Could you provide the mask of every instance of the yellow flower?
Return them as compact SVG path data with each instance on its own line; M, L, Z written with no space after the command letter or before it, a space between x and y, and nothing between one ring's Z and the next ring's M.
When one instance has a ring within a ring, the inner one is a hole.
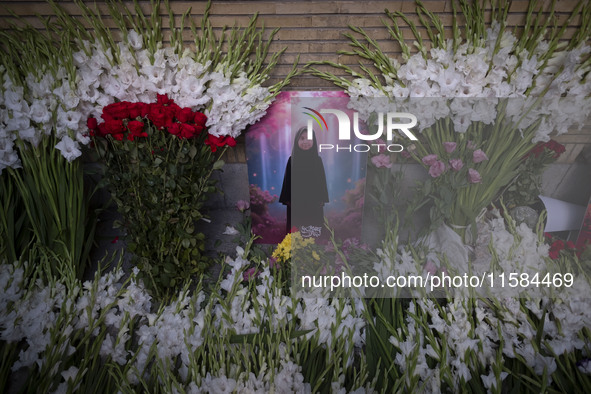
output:
M320 259L320 257L316 251L313 251L312 253L312 257L317 261L321 260Z
M280 244L277 247L274 251L272 255L277 261L282 262L286 262L291 258L291 254L292 250L299 250L304 248L315 243L314 238L303 238L299 232L295 232L287 234ZM318 261L320 257L316 254L317 257L313 257Z
M277 261L281 262L285 262L291 258L291 254L292 234L289 232L275 250L272 255Z

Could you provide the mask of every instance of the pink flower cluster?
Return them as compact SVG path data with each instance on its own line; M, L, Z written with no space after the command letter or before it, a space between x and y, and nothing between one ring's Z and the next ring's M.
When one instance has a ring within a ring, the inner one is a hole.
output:
M378 168L383 168L383 167L387 168L391 168L392 164L390 160L390 157L382 153L380 153L380 154L371 158L372 163Z
M456 171L460 171L464 166L464 162L459 158L450 158L446 163L435 154L430 154L422 157L422 162L429 167L429 175L435 179L445 173L449 169ZM475 165L476 164L489 159L487 156L481 149L473 150L472 161ZM468 168L468 179L470 183L480 183L482 180L478 171L472 168ZM446 153L450 154L456 150L457 146L457 142L444 142L443 145ZM468 146L469 147L474 145L471 141Z

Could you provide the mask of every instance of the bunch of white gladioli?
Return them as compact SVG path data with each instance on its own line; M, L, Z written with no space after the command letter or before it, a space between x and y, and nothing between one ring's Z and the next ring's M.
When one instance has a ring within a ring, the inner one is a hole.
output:
M20 161L14 147L14 140L18 138L36 146L44 135L54 134L58 141L56 147L69 162L81 155L80 146L90 143L86 122L89 116L100 118L103 107L116 101L143 102L154 102L157 94L165 94L181 106L204 112L207 116L208 132L213 135L237 137L249 125L254 123L264 115L270 103L270 90L251 81L243 70L237 77L230 78L227 64L219 64L212 70L210 61L203 65L195 60L197 54L188 49L180 56L170 47L157 49L151 58L148 49L143 48L143 41L133 29L127 35L129 41L118 43L119 56L115 59L110 50L105 51L99 42L81 42L80 47L85 49L72 54L76 79L71 81L63 66L54 73L44 70L26 76L26 86L17 86L1 66L0 77L3 83L0 93L0 172L7 167L20 167Z
M25 288L24 267L8 264L0 265L0 339L4 342L25 344L13 366L13 370L36 365L42 369L49 354L72 355L76 344L69 339L77 332L87 333L89 342L100 338L94 355L124 368L127 383L135 385L154 371L154 364L175 366L169 371L189 392L216 392L237 390L253 392L309 392L312 388L304 382L302 366L298 364L297 347L289 337L290 330L303 331L305 340L336 354L328 358L346 357L340 362L335 361L331 388L337 391L343 389L345 368L351 367L355 357L364 357L367 331L371 326L364 299L288 296L268 267L261 267L257 278L245 278L243 274L252 263L238 246L236 258L225 259L230 271L209 296L198 288L192 295L187 290L155 310L151 297L136 279L137 271L122 285L120 269L70 288L59 280L48 287L39 282L30 288ZM475 378L488 390L498 387L508 375L498 361L519 360L538 375L551 377L557 368L556 356L578 352L589 358L589 338L581 334L591 323L591 287L582 277L571 289L553 296L536 292L512 298L501 295L484 300L464 297L450 298L444 305L427 296L410 300L403 309L404 325L393 328L388 342L397 350L392 356L408 387L421 387L428 392L441 390L443 383L456 391ZM548 248L526 225L509 229L498 219L486 223L494 253L484 257L506 270L520 272L541 269L547 261ZM288 333L267 344L275 351L260 356L264 364L254 369L247 368L239 361L246 356L237 346L250 335L263 332L267 326L271 333ZM413 256L402 248L380 251L374 267L377 273L411 274L421 269ZM47 371L62 375L65 384L83 370L73 370L64 365ZM355 388L364 390L372 385L368 380ZM537 343L538 330L543 330L543 343ZM587 374L586 364L581 364L580 371ZM532 315L543 321L543 326L532 319ZM231 339L236 336L245 338L234 343ZM205 370L200 365L219 366ZM483 265L475 264L474 273Z
M389 100L395 100L398 110L404 107L411 113L420 114L418 128L422 130L431 126L436 120L449 117L453 122L455 132L465 132L471 123L479 121L490 125L496 118L495 105L499 98L510 98L510 118L522 131L538 120L542 120L536 131L533 142L549 140L550 133L564 134L573 126L582 127L591 111L591 107L586 99L591 93L591 79L585 77L589 69L587 59L591 47L584 45L568 50L556 51L548 62L543 56L550 44L542 39L531 53L524 48L517 53L514 48L517 39L511 31L503 30L502 37L498 40L500 29L498 22L494 22L487 32L486 38L475 44L465 42L455 48L451 39L442 47L433 47L428 51L424 49L406 58L402 64L396 59L389 59L396 73L381 74L385 83L380 85L365 77L353 79L347 86L347 92L352 98L350 106L361 114L362 118L368 120L371 113L383 111ZM403 99L422 98L405 104ZM424 100L424 98L439 98L444 100ZM538 102L527 98L541 98Z

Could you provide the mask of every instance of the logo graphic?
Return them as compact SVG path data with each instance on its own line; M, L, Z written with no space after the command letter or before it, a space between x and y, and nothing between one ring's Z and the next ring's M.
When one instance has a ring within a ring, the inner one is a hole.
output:
M303 107L316 115L306 112L303 113L315 119L321 128L320 118L328 130L327 122L321 114L330 114L335 115L338 121L338 130L339 140L351 140L351 128L356 137L362 140L370 141L379 139L384 133L384 128L386 129L387 141L393 140L393 133L396 129L403 135L412 140L418 140L409 129L417 125L417 119L415 115L408 113L389 112L386 114L382 113L378 113L378 126L377 131L373 134L364 134L360 131L359 122L359 113L353 112L353 122L351 122L349 116L343 111L335 109L321 109L320 112L308 107ZM312 120L308 120L308 138L312 139ZM408 122L403 121L405 118Z
M319 144L319 152L336 148L337 152L341 150L360 152L368 152L372 146L379 150L382 145L390 152L400 152L405 148L399 144L389 144L393 140L395 131L407 138L411 140L418 140L409 129L417 125L417 120L416 116L410 113L398 112L377 113L377 130L372 134L367 134L363 133L359 124L359 114L354 111L352 123L349 116L346 112L335 109L321 109L317 111L309 107L304 107L308 112L302 112L311 117L307 123L307 139L313 139L313 119L319 125L321 130L325 128L328 130L328 126L326 121L322 114L330 114L335 116L338 123L338 137L339 141L350 141L353 136L362 141L376 141L385 135L388 144L361 144L349 145Z
M317 111L313 109L308 107L304 107L304 109L308 110L314 113L315 114L313 114L306 112L302 112L307 115L308 115L314 119L318 124L319 126L322 131L323 127L320 121L321 119L324 124L324 125L327 131L328 129L327 123L326 121L322 115ZM311 129L310 125L307 129Z

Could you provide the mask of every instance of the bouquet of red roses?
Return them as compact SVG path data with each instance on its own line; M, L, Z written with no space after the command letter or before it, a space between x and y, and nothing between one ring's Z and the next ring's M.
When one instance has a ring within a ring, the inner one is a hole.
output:
M156 103L117 102L103 108L102 122L95 118L89 118L87 123L96 149L105 165L105 180L123 218L123 225L127 231L127 247L132 252L146 284L158 293L172 291L193 275L202 272L207 266L208 259L204 255L204 235L196 231L195 223L204 217L202 210L208 194L216 190L211 174L223 165L218 147L235 146L235 140L229 136L218 137L207 133L206 123L207 118L203 113L180 107L165 95L159 95Z

